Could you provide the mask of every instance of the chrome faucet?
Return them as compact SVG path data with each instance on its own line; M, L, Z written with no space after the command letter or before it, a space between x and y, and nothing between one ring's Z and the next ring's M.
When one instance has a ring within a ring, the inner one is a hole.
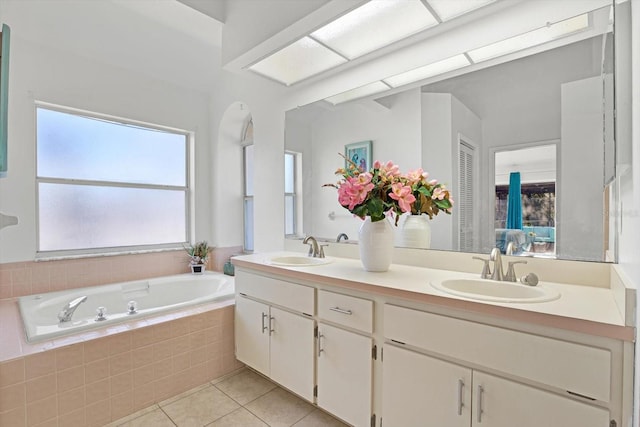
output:
M58 314L58 318L61 323L70 321L75 311L79 305L87 300L87 296L81 296L67 303L63 308Z
M315 237L311 236L307 236L303 241L303 244L307 244L310 246L309 249L308 256L316 258L325 258L324 250L323 247L327 245L319 245Z
M492 280L502 281L504 276L500 249L497 248L493 248L490 254L489 260L494 262L494 266L493 271L490 276Z
M349 239L348 235L344 233L341 233L337 236L336 241L336 242L340 242L343 237L345 241Z

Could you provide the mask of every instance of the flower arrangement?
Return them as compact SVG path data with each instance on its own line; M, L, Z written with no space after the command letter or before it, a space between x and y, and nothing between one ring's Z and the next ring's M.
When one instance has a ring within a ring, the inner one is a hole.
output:
M202 265L207 263L209 252L209 244L205 241L201 241L193 245L185 246L184 249L188 254L190 258L190 265Z
M367 216L371 217L372 222L383 220L386 216L395 214L396 225L401 214L407 212L418 215L425 213L431 219L441 211L450 214L452 210L453 200L449 191L444 184L440 184L436 179L429 180L429 174L421 169L411 171L406 174L401 173L398 166L389 161L385 164L375 161L370 171L364 171L346 157L347 167L338 169L335 174L342 176L337 184L325 184L338 189L338 202L355 215L363 219Z

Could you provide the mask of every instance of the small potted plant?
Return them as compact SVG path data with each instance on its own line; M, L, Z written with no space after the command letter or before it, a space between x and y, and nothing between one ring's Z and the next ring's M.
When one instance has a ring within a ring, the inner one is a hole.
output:
M190 258L190 266L193 274L201 274L205 271L209 253L209 247L206 241L195 242L195 245L190 245L185 247L185 249L188 254Z

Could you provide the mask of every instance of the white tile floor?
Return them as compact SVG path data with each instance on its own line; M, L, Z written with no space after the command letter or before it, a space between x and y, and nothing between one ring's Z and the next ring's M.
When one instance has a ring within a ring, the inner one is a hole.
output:
M252 371L245 368L225 377L186 392L112 423L107 427L205 427L347 427L343 423Z

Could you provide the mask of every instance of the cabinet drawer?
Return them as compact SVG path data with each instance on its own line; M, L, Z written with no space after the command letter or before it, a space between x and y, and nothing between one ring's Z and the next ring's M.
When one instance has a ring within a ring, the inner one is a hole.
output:
M477 323L385 304L384 311L384 337L449 357L475 364L519 377L525 378L605 402L610 400L611 362L611 353L606 350Z
M318 317L322 319L362 331L368 333L373 333L373 302L369 300L354 297L327 291L318 290Z
M314 288L258 275L244 271L238 270L235 277L235 289L237 293L240 293L302 313L310 315L314 315Z

